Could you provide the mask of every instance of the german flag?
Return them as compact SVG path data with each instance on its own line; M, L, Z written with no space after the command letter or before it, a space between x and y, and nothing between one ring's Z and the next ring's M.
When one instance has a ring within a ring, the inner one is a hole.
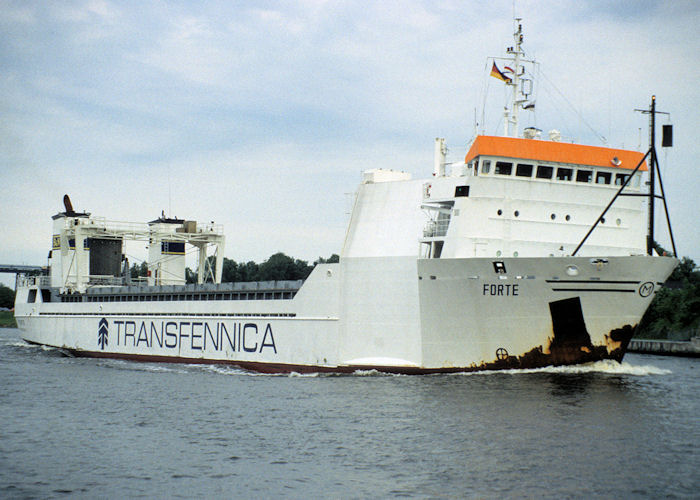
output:
M491 76L501 80L507 83L511 83L512 80L501 72L497 67L494 61L490 75Z

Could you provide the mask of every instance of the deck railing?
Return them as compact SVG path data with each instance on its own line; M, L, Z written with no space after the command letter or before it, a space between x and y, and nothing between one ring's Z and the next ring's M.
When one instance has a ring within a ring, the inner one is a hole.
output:
M425 238L436 237L441 237L446 235L449 225L450 220L448 218L444 220L430 220L425 226L423 231L423 235Z
M128 283L125 277L121 277L98 275L87 276L87 287L100 286L124 286L128 284L137 285L146 284L148 278L144 277L131 278ZM41 288L46 288L51 287L51 276L18 276L17 285L23 287L31 287L35 286ZM74 275L67 281L66 285L71 286L76 286Z

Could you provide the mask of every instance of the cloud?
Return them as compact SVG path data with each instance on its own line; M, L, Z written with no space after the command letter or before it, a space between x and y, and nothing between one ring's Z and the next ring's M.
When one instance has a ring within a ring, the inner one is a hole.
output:
M64 191L71 193L79 206L110 218L148 220L170 204L177 215L223 222L230 237L228 257L263 260L278 249L307 260L341 250L346 220L346 193L354 190L362 169L382 166L406 170L423 177L432 171L432 138L446 136L453 160L463 156L480 112L482 90L488 82L487 132L500 131L504 87L486 76L486 56L502 55L512 40L512 2L336 2L310 1L276 4L254 2L160 3L117 3L89 0L46 5L39 2L5 2L0 9L0 179L10 192L1 205L6 221L0 261L16 261L22 255L44 260L49 216L58 211ZM676 147L667 153L667 188L681 252L699 258L700 237L693 227L696 213L690 203L700 192L697 180L688 173L698 153L693 112L697 102L694 86L700 76L696 61L700 7L693 2L525 2L518 2L515 12L523 15L526 53L541 62L536 112L523 114L523 122L546 130L556 128L582 142L597 143L601 134L614 146L646 148L646 117L633 111L647 106L652 92L675 123Z

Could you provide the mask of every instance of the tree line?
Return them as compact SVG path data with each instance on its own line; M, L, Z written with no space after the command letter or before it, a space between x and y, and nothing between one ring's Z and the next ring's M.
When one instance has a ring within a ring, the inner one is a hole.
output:
M700 335L700 270L692 259L684 256L662 289L658 291L650 307L645 314L635 333L635 338L686 340L695 335ZM659 247L659 252L663 254L663 248Z
M312 265L305 261L291 257L280 252L273 255L263 262L259 264L253 261L240 262L224 257L222 265L222 282L242 282L288 280L305 280L317 264L324 263L339 263L339 255L333 254L328 258L319 257ZM131 277L135 278L147 276L147 263L131 265ZM197 283L197 273L186 267L185 273L186 283ZM208 264L213 271L215 268L215 257L208 257Z

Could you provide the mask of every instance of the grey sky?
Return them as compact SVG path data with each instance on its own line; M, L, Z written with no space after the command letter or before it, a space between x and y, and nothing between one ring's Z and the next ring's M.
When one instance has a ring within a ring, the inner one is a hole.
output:
M347 218L348 198L365 168L384 167L405 170L417 176L431 175L433 138L446 137L452 160L463 156L474 131L475 110L488 83L487 133L497 133L504 93L497 80L487 78L486 57L502 55L511 42L513 2L329 2L319 1L271 2L118 2L89 0L68 2L0 1L0 178L4 190L0 206L3 223L0 263L44 264L51 240L51 216L62 209L62 194L70 193L75 207L114 220L148 221L165 211L173 216L225 224L227 258L262 261L278 250L309 261L341 250ZM647 107L652 93L656 93L660 109L671 113L676 146L660 155L679 252L700 261L700 232L695 227L700 182L694 170L698 151L696 115L700 11L697 2L516 2L516 14L523 18L526 52L541 63L536 113L526 113L526 123L546 130L556 128L579 142L600 145L598 138L558 94L557 88L595 130L616 147L647 148L647 118L632 110Z

